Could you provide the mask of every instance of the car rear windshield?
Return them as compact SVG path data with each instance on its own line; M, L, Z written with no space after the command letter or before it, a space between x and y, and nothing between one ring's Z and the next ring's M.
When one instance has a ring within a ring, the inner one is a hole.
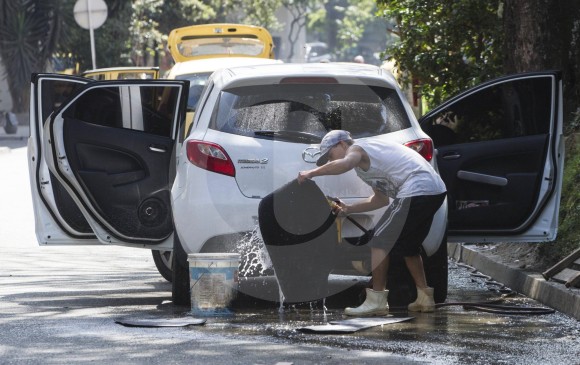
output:
M241 87L229 89L222 91L214 116L210 124L211 129L233 134L263 138L283 139L287 141L317 143L326 132L335 129L349 130L354 138L362 138L396 131L410 127L410 123L404 107L396 91L389 88L349 84L278 84Z

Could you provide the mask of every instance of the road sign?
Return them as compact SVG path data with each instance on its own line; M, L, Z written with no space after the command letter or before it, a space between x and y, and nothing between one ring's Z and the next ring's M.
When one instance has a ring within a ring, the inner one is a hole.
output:
M108 11L106 3L102 0L78 0L75 4L73 11L75 20L83 29L98 29L105 21L107 19Z
M78 0L75 4L73 11L75 20L81 27L90 31L92 62L93 69L96 69L95 45L94 38L94 34L93 30L101 26L107 18L108 11L106 3L102 0Z

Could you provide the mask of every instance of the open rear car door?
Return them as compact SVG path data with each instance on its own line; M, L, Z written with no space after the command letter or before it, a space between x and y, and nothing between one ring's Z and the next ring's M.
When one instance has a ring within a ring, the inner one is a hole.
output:
M558 214L564 163L564 143L562 129L562 86L560 72L539 72L513 75L488 82L461 94L433 110L420 119L421 128L434 140L438 169L448 189L449 212L448 217L448 239L452 242L530 242L552 241L557 236Z
M170 198L171 179L170 168L174 162L174 142L185 114L188 86L187 81L161 80L132 80L126 81L80 82L78 86L45 121L42 127L34 127L37 148L31 150L29 162L33 167L35 161L40 161L36 169L45 173L32 184L37 220L37 234L39 242L46 244L85 244L78 233L83 233L89 239L103 243L147 247L171 248L173 228ZM50 210L52 229L59 239L43 230L47 225L38 219L40 209L47 211L50 205L38 198L47 186L52 188L54 196L65 201L53 204L59 208ZM38 75L32 83L46 86L45 80L51 80L51 75ZM34 103L41 105L49 102L42 93L37 93L39 99ZM63 230L74 224L83 230ZM74 79L58 79L66 85Z

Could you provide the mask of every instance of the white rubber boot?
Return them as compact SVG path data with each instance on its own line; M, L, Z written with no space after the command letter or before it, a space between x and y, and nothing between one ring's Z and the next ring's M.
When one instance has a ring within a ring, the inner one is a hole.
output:
M416 301L408 305L408 311L415 312L433 312L435 308L435 304L433 295L434 293L434 289L429 287L422 289L417 287L417 297Z
M389 308L387 300L389 290L381 291L375 291L371 289L367 288L366 291L366 298L364 302L361 306L354 308L347 307L344 312L345 315L350 316L358 316L362 317L369 316L380 316L387 315L389 311Z

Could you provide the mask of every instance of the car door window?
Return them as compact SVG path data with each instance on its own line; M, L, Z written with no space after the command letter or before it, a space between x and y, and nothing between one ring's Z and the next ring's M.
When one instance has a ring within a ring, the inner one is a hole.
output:
M552 94L551 79L547 78L539 79L524 79L495 85L468 96L426 119L422 124L423 129L432 137L435 147L439 147L451 144L457 144L488 141L544 134L549 132L551 117L551 100Z
M142 131L149 134L171 137L173 119L176 112L177 99L179 95L177 88L168 88L161 86L134 87L130 86L100 87L91 89L79 96L75 103L64 112L64 117L82 121L87 123L96 124L108 127L122 128Z

